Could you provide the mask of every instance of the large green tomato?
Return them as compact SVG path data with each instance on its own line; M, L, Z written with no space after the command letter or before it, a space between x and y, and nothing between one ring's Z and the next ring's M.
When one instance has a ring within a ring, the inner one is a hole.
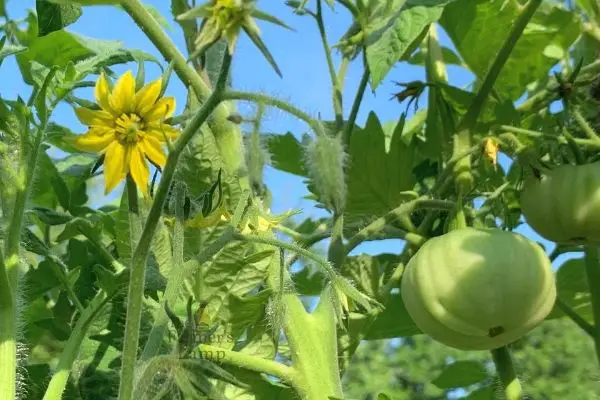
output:
M532 177L526 180L521 195L521 208L526 221L535 231L548 240L560 243L600 243L600 162L580 166L566 165L558 167L538 178Z
M485 229L463 228L429 240L411 259L402 278L401 293L406 308L415 323L422 331L438 341L455 348L467 350L487 350L497 348L517 340L543 321L553 308L556 296L556 288L550 260L540 246L521 235L496 229Z

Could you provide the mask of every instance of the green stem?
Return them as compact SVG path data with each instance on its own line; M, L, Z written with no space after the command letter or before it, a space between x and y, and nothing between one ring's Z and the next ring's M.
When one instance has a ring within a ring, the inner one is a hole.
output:
M516 109L523 115L534 113L547 105L558 97L557 90L559 84L554 76L549 78L550 82L546 87L520 104ZM582 68L575 82L575 87L583 84L590 79L590 76L594 77L600 70L600 61L596 61L589 64Z
M589 124L581 113L578 108L574 108L572 111L573 116L576 121L589 140L593 141L597 145L595 146L600 146L600 137L595 131Z
M88 330L91 324L102 309L112 298L118 292L108 295L101 291L92 299L77 321L73 330L61 354L55 371L49 383L46 391L43 400L59 400L61 399L74 363L77 358L81 344L85 338Z
M58 257L54 255L49 255L48 257L51 261L55 274L63 286L69 298L77 308L79 312L83 312L84 308L77 295L71 286L65 271L68 271L68 266Z
M339 88L342 93L345 85L345 79L348 68L350 61L349 57L345 55L342 60L339 69L337 73L337 79L339 83Z
M130 245L132 249L136 247L135 246L139 241L142 230L142 219L139 208L139 204L138 191L135 183L132 177L128 173L126 180L126 184L128 207Z
M337 275L331 264L324 258L316 254L293 243L284 242L279 240L263 236L250 235L246 235L238 233L234 233L233 236L236 240L253 243L265 244L285 249L292 251L305 258L314 261L327 272L330 277Z
M0 273L1 285L3 289L2 303L0 305L0 399L13 399L16 395L16 367L17 363L16 350L16 320L17 316L16 301L19 292L18 288L21 242L21 236L26 204L32 189L37 163L43 140L45 136L46 122L38 130L28 157L21 166L22 170L26 171L24 185L18 187L8 230L8 236L5 242L6 256L1 264Z
M507 400L521 400L523 397L522 388L520 382L514 369L512 358L507 346L504 346L499 348L491 350L492 355L503 390L504 396L503 398Z
M595 330L594 326L589 323L576 312L572 308L559 298L557 296L556 303L557 307L566 315L577 325L584 331L593 338L595 337Z
M202 355L211 361L262 373L277 377L288 383L292 383L294 378L295 373L293 368L282 364L275 361L258 357L252 355L231 350L224 349L214 346L206 344L199 344L198 349Z
M186 59L156 20L140 0L121 0L121 5L153 43L167 61L172 62L174 70L186 87L190 87L196 94L198 98L202 103L214 94L209 85L192 66L188 64ZM207 121L217 142L225 170L232 174L236 175L244 191L250 187L245 171L241 133L238 126L228 121L230 113L229 107L222 102L216 105L212 117Z
M497 79L504 66L527 25L541 4L543 0L530 0L523 8L511 30L507 38L500 49L490 69L485 76L481 86L461 122L458 131L467 130L471 131L473 130Z
M556 140L560 142L567 142L567 139L565 137L556 135L517 127L507 125L503 125L498 128L504 132L519 134L533 138L546 138ZM573 142L580 146L593 147L600 148L600 140L596 139L588 139L576 138L572 137Z
M329 284L321 295L318 306L312 314L307 313L301 300L294 294L284 294L283 299L286 309L284 330L289 344L293 368L295 372L294 379L292 383L302 400L318 400L336 398L343 398L338 361L335 315L333 308L333 290Z
M591 300L594 319L594 333L593 338L598 362L600 362L600 284L600 265L597 248L592 246L585 246L585 268Z
M329 72L333 90L333 106L335 115L336 123L339 129L343 126L343 107L342 103L343 99L339 81L335 69L325 28L322 11L322 0L317 0L317 8L316 19L323 47L325 54Z
M349 145L351 137L358 114L366 88L367 87L370 75L369 69L367 67L365 61L365 65L362 77L357 90L350 114L343 133L343 140L344 144Z
M141 236L132 258L127 306L127 311L120 385L119 390L119 400L131 400L132 396L135 365L137 359L139 336L144 290L146 262L149 252L151 243L171 184L174 177L178 161L185 148L192 138L199 130L201 126L209 117L221 100L221 94L224 90L227 77L231 62L231 58L226 51L222 68L215 90L186 127L170 152Z
M15 398L16 390L16 339L15 303L9 281L4 264L4 259L2 250L0 248L0 398L10 400Z
M350 252L361 243L381 234L387 226L397 221L403 216L408 215L418 208L423 204L427 204L432 200L427 198L426 195L402 204L389 212L385 215L375 220L351 237L346 245L346 253ZM414 246L419 247L425 242L426 238L416 233L409 232L405 232L405 236L403 239ZM447 204L450 205L451 201Z
M84 229L78 229L78 232L87 238L88 240L94 247L104 258L106 262L107 262L114 268L115 272L119 273L125 270L127 268L123 264L114 258L113 256L106 248L103 244L98 242L93 236L88 235L88 231Z
M256 93L236 91L227 91L220 97L224 100L239 100L255 102L255 103L268 105L277 108L290 114L306 122L314 131L316 135L320 136L325 135L323 128L319 121L315 120L306 113L287 102L267 95Z
M166 331L168 321L165 309L166 304L173 308L179 294L179 289L188 276L191 271L183 267L182 258L179 259L180 265L175 261L168 280L164 295L164 299L160 309L155 312L154 319L154 323L142 353L140 360L146 361L155 356L159 353L161 342ZM217 240L203 250L196 258L197 266L199 267L210 259L227 245L232 239L233 227L228 227ZM181 247L178 251L183 250ZM182 230L179 234L183 234Z

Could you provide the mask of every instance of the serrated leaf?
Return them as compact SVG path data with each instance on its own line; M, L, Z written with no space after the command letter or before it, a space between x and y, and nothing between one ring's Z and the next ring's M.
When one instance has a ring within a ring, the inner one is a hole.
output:
M552 66L558 61L544 52L548 46L559 47L565 54L580 34L581 22L576 14L551 3L545 3L536 13L520 38L503 69L494 87L502 95L513 101L518 99L525 91L528 83L545 77ZM486 74L498 51L504 42L510 30L505 28L513 25L520 12L521 6L518 0L496 1L474 0L460 0L448 5L440 21L464 60L471 70L480 80ZM465 14L473 16L468 24L464 23ZM535 53L538 57L528 57Z
M304 158L302 146L292 133L288 132L284 135L280 135L272 134L266 135L266 144L271 156L270 158L272 167L299 176L308 177L308 172L304 164Z
M35 215L44 223L50 225L61 225L68 222L73 218L70 215L52 210L40 207L35 207L28 211Z
M393 136L386 147L386 135L375 113L370 113L364 128L354 130L348 149L347 190L347 200L345 212L345 220L350 230L386 213L399 205L403 199L402 192L413 188L415 181L412 172L414 153L414 149L406 145L399 134Z
M399 60L407 58L420 43L429 25L438 20L441 16L445 5L453 0L424 1L416 0L409 0L402 6L401 10L388 16L391 20L383 23L384 29L382 33L378 33L369 39L366 49L366 57L371 77L371 86L374 91L391 69Z
M559 268L556 274L557 297L574 311L587 321L593 324L593 313L590 293L585 270L585 263L583 258L566 260ZM558 317L564 314L555 308L550 317Z
M365 340L372 340L394 338L399 337L410 336L421 333L419 329L415 324L405 307L400 294L392 294L388 302L384 304L385 308L383 312L379 314L365 335Z
M59 5L46 0L36 0L36 8L38 20L39 37L44 36L52 32L60 30L76 21L83 14L80 6L76 4L67 4Z
M489 376L484 366L480 362L474 361L456 361L445 368L440 375L433 380L432 383L441 389L450 389L463 388L480 382L488 378Z

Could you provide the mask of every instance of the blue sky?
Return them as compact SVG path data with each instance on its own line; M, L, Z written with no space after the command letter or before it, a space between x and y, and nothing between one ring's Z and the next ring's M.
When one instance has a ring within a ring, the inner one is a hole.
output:
M286 100L315 116L319 115L324 119L333 119L329 76L316 25L312 18L297 16L281 1L263 0L258 2L259 8L283 20L295 29L290 31L270 24L260 24L264 41L270 49L283 73L283 78L278 77L253 45L243 37L236 51L233 67L233 84L236 89L263 92ZM67 29L72 32L97 39L122 41L125 47L144 50L162 60L160 55L138 27L134 24L126 13L114 7L97 6L86 8L82 17ZM375 111L382 122L395 121L405 106L390 100L390 95L396 91L393 81L406 82L425 78L423 69L404 63L396 65L375 94L368 90L364 98L357 122L361 125L370 111ZM306 216L316 216L322 213L311 202L301 199L308 194L301 178L280 172L268 167L265 172L266 182L273 192L273 212L278 213L293 208L301 208ZM26 97L31 89L22 82L14 59L6 59L0 68L0 92L3 98ZM292 132L298 137L309 130L303 123L277 110L269 110L263 125L264 131L276 133ZM331 44L335 44L348 28L351 22L348 14L339 5L334 12L326 10L326 26ZM357 59L348 70L344 93L344 110L347 117L362 71L361 61ZM170 15L170 0L152 0L145 3L152 5L164 15L170 24L169 35L181 49L185 48L182 33ZM80 124L69 106L62 105L55 111L54 120L78 132L84 132L85 127ZM35 9L35 0L8 0L8 13L14 19L25 17L27 9ZM362 244L355 252L399 252L399 242L395 241ZM455 86L464 87L470 83L472 75L460 67L448 66L449 80ZM181 112L185 103L185 87L176 79L171 79L167 94L177 97L177 112ZM553 248L549 244L524 225L518 231ZM153 79L160 73L156 66L147 63L146 80ZM136 69L135 64L114 68L119 74L128 69ZM441 32L442 44L453 47L445 34ZM83 90L78 95L91 98L92 90ZM240 112L249 111L250 107L241 105ZM94 197L102 196L102 191L94 190ZM502 165L507 166L509 160L502 158ZM335 63L340 62L336 54Z

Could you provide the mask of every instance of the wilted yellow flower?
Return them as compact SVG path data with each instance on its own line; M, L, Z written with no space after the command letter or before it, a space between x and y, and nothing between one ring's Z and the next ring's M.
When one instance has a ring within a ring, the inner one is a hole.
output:
M494 167L497 167L497 154L499 150L499 145L496 140L495 140L491 138L487 138L484 142L484 154L486 158L490 160Z
M94 110L82 107L75 110L78 119L89 128L88 132L76 138L73 143L79 150L104 154L105 194L111 192L129 173L139 190L146 196L148 195L149 168L147 159L162 169L167 161L163 147L167 138L174 139L178 131L163 121L175 111L175 99L171 97L159 98L163 84L162 77L149 83L136 92L135 78L129 70L117 80L114 88L110 89L109 83L104 74L100 75L95 87L95 97L100 110Z
M224 205L223 203L208 215L204 216L200 213L192 218L186 221L185 224L186 227L195 228L205 228L215 226L222 222L227 222L231 219L231 215Z

